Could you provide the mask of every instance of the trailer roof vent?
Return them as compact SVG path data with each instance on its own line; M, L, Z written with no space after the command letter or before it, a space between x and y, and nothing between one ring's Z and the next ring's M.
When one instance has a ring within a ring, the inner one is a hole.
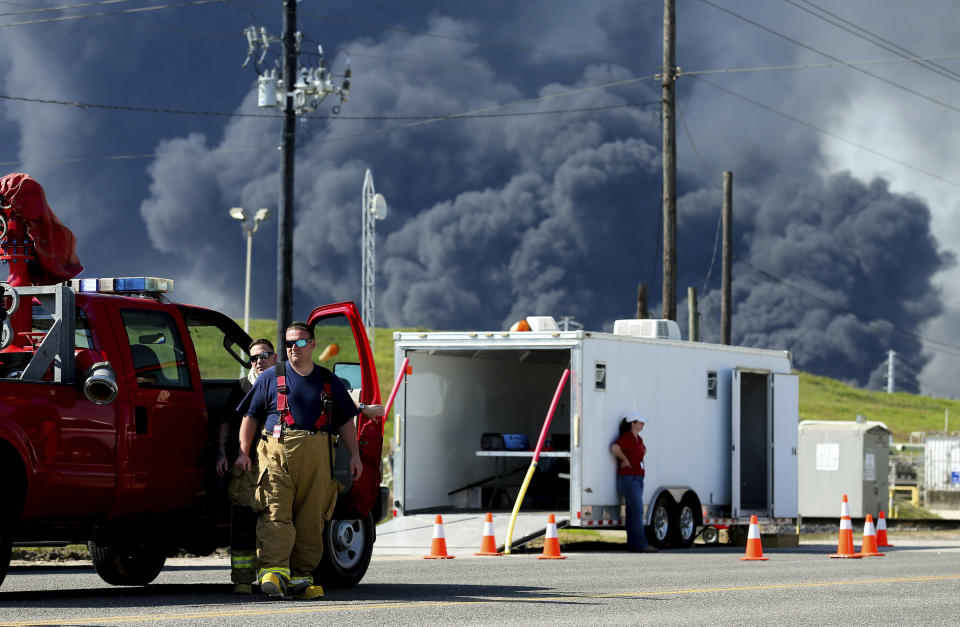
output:
M666 319L625 319L615 321L613 333L618 335L647 338L682 340L678 324L674 321Z
M530 330L534 332L556 332L560 330L555 319L551 316L528 316L526 319L530 326Z

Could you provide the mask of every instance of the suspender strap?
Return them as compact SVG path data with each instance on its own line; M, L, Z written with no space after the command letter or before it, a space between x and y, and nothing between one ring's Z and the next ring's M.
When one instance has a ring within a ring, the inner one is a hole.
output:
M332 411L332 388L330 382L324 382L324 387L323 391L324 395L322 412L314 424L314 426L318 431L326 428L330 420L330 414Z
M287 403L287 396L289 389L285 381L285 362L279 360L276 366L277 384L277 410L279 419L287 425L291 427L295 425L295 421L289 410Z

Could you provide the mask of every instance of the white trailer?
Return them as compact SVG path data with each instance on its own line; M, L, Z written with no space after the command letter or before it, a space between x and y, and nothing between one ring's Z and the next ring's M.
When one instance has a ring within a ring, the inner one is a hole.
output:
M395 399L393 497L398 516L510 512L533 451L500 451L494 437L495 450L483 450L484 434L524 434L533 448L564 369L572 370L551 425L552 449L543 454L521 510L524 514L558 512L571 527L623 527L623 508L616 487L616 463L608 448L617 436L619 420L628 412L639 411L649 418L642 435L646 444L645 515L653 544L689 547L699 530L717 524L744 524L752 513L763 519L794 519L797 514L797 464L798 382L788 352L680 341L676 322L647 320L617 321L613 333L558 330L552 319L539 318L530 332L395 332L395 364L409 358L410 370Z

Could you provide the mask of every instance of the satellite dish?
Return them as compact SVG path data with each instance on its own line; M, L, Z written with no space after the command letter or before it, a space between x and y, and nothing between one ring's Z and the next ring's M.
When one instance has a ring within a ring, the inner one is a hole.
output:
M385 219L387 212L387 202L382 194L377 193L373 196L372 209L376 219L381 220Z

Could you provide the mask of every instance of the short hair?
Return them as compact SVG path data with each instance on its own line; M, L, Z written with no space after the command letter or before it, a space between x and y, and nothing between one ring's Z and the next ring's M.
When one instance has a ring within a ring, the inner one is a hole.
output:
M259 338L254 340L249 344L248 349L248 353L252 352L254 346L261 345L265 345L269 347L270 352L275 352L275 349L271 341L265 338Z
M284 332L285 334L291 330L297 330L306 332L309 336L310 339L314 339L314 333L312 328L308 325L306 323L297 321L289 325Z

